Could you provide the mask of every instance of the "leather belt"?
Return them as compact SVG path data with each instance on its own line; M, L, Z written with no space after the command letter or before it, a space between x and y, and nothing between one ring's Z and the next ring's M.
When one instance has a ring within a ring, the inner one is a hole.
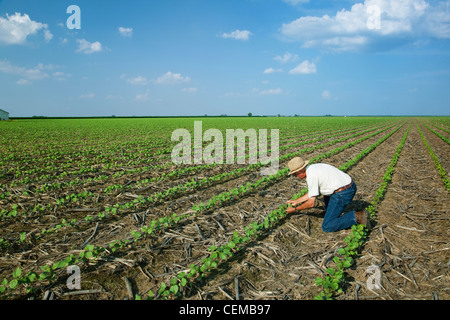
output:
M349 188L352 187L353 183L353 180L351 183L336 190L335 190L333 194L340 192Z

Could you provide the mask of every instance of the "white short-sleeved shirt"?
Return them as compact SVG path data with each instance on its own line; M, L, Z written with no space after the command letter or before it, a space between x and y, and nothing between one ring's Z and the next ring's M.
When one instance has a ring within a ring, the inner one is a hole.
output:
M315 197L321 195L331 195L336 190L351 183L352 180L350 176L344 172L328 164L319 163L307 166L306 171L306 179L308 187L308 195L311 197Z

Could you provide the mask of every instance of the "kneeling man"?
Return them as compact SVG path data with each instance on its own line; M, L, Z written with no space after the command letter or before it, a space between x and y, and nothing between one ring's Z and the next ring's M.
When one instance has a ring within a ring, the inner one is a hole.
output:
M322 195L324 196L326 211L322 226L323 232L333 232L348 228L356 224L363 224L370 230L370 216L367 210L359 212L352 211L342 214L346 206L350 204L357 190L356 184L348 174L328 164L320 163L308 165L309 161L305 161L299 157L295 157L287 164L290 170L289 175L293 175L301 179L306 179L308 189L308 193L301 197L295 200L289 200L286 204L290 204L294 207L287 207L286 213L292 213L314 207L317 196Z

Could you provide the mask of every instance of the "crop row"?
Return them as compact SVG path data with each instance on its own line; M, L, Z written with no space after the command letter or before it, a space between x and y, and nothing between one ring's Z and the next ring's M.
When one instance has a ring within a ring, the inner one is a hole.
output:
M360 249L368 237L368 230L364 225L360 224L356 225L353 225L351 234L345 238L346 246L339 248L337 252L338 254L333 259L336 268L331 267L327 268L325 276L316 278L315 281L317 285L322 287L323 291L314 298L318 300L326 300L331 299L337 294L341 293L345 278L345 270L353 265ZM410 124L401 141L389 165L386 170L379 188L377 189L376 194L371 203L366 210L370 213L371 219L375 216L378 206L383 199L393 175L395 167L407 137L410 130L411 124Z
M448 144L450 144L450 139L447 138L435 130L429 127L428 125L424 124L422 124L437 136L447 143ZM444 129L440 128L443 130L446 130ZM447 131L448 133L448 130Z
M435 166L439 173L447 191L448 192L450 193L450 181L446 172L442 165L441 165L439 160L430 146L427 141L425 137L420 129L418 124L416 122L416 126L422 139L424 144L428 150L435 164Z

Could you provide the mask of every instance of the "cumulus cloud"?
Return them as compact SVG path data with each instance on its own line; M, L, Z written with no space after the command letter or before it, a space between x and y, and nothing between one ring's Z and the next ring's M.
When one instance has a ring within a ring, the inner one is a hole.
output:
M330 49L334 51L352 51L394 45L401 43L417 41L417 37L430 37L444 39L450 39L450 11L444 8L449 6L450 0L433 5L423 0L365 0L364 3L358 3L352 6L350 10L342 9L333 16L325 15L321 17L315 16L303 16L291 22L283 24L280 31L285 40L303 42L303 47L312 47Z
M315 63L308 61L310 60L305 60L294 68L289 71L290 74L314 74L317 72Z
M135 85L146 85L148 82L146 78L142 76L138 76L134 78L130 78L126 80L129 83Z
M79 98L84 100L85 99L91 99L95 97L95 94L93 93L89 93L85 94L80 95L80 97Z
M199 89L194 87L190 87L188 88L184 88L183 87L182 92L187 93L196 93L198 90Z
M24 79L18 79L20 80L16 81L16 84L21 85L26 85L32 83L28 80Z
M173 73L170 71L168 72L157 79L156 82L158 84L173 84L178 83L189 82L191 78L187 77L183 77L181 74L177 73Z
M283 90L280 88L273 88L275 89L269 89L260 91L258 92L262 95L278 95L283 93Z
M308 0L283 0L283 2L288 3L295 6L296 5L300 3L307 3L310 1Z
M223 33L222 36L224 38L230 38L238 40L247 41L252 34L250 31L246 30L241 31L239 29L229 33Z
M8 61L7 60L4 60L0 61L0 71L4 73L10 74L17 75L27 80L39 80L44 79L49 77L49 74L44 71L43 69L44 69L43 65L39 65L33 68L28 68L16 66L12 64Z
M61 69L61 66L53 65L50 64L46 65L40 63L36 66L31 68L17 66L12 64L8 60L0 60L0 72L13 75L20 77L20 79L15 82L19 85L23 85L32 83L32 81L47 79L53 79L59 81L68 80L66 79L73 75L60 71L56 71L57 69Z
M56 72L55 72L51 75L56 79L54 80L63 81L67 80L67 78L73 76L70 74L59 71Z
M282 63L285 63L297 61L299 57L298 56L297 54L293 54L289 52L288 52L281 56L277 56L273 59L276 61L278 61Z
M28 14L22 14L17 12L13 15L6 14L6 18L0 16L0 42L8 45L13 44L24 44L28 36L33 35L37 33L42 29L44 33L44 39L48 42L53 38L53 34L48 30L47 24L45 24L31 20Z
M270 74L279 72L283 72L283 70L281 69L268 68L266 69L265 69L263 73L266 74Z
M141 94L137 94L135 98L135 101L143 102L149 100L150 92L148 89L145 93Z
M132 37L133 33L133 28L129 28L119 27L118 29L120 34L125 37Z
M92 43L84 39L79 39L78 41L77 39L78 45L78 50L77 48L76 52L81 52L85 54L91 54L97 52L99 52L103 50L102 45L101 43L97 41Z

